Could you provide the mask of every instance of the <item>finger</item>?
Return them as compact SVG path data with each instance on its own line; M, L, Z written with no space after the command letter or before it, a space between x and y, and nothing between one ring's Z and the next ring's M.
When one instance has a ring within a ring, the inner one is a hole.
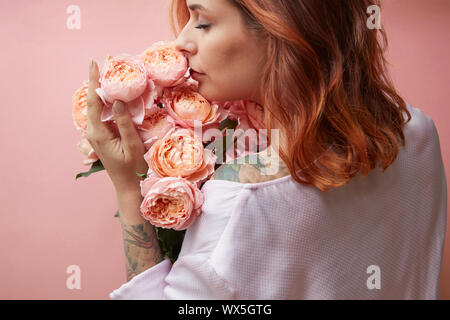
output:
M89 126L93 127L95 134L106 135L110 137L114 136L105 123L101 121L101 116L103 105L103 103L100 98L96 92L96 89L99 88L99 71L97 63L93 60L91 60L89 71L89 80L87 98L87 108L88 128Z
M116 100L113 105L113 114L121 137L125 152L129 155L136 155L143 152L144 148L145 148L133 122L130 114L126 108L124 103L118 100Z

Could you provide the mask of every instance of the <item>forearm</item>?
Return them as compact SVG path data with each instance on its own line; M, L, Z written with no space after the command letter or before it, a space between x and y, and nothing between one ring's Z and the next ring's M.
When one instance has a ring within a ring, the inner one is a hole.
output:
M143 199L140 194L135 193L130 195L121 194L117 194L117 200L119 208L119 218L122 228L125 259L127 274L127 282L135 276L161 262L164 258L159 245L154 228L155 227L142 217L139 209Z

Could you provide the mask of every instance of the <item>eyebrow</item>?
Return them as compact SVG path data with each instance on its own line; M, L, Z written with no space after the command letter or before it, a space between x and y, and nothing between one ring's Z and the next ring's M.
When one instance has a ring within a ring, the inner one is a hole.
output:
M198 4L191 4L193 5L189 5L188 8L193 11L198 10L196 9L201 10L206 12L207 11L202 5Z

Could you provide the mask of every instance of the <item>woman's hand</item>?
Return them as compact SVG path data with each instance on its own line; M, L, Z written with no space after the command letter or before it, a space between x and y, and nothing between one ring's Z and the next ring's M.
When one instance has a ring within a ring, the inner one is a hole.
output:
M101 116L103 103L95 91L99 86L99 72L98 65L91 59L89 74L89 84L87 98L87 128L86 137L105 168L115 188L117 193L135 194L140 191L140 183L141 178L136 175L136 171L143 174L147 173L148 166L143 157L145 153L145 147L139 136L129 113L125 108L124 103L118 100L114 102L113 109L114 119L116 123L121 137L115 137L107 123L101 121ZM121 108L123 112L118 112Z

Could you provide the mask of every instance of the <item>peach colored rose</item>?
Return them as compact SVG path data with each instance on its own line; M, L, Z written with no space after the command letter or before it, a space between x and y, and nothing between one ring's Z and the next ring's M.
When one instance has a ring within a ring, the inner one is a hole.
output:
M142 95L133 100L129 102L125 103L125 105L130 114L135 125L141 125L147 113L156 107L155 103L157 99L162 93L163 88L155 86L152 80L148 79L148 84ZM112 104L107 101L102 90L99 87L96 91L99 96L103 102L104 106L102 110L101 119L104 123L105 122L113 120Z
M180 126L186 128L194 128L195 122L193 121L199 121L204 129L215 127L219 128L219 123L228 116L228 111L222 108L217 104L212 104L197 92L193 91L190 87L181 85L173 88L164 90L162 101L169 115L173 118L175 123Z
M187 229L201 213L201 208L204 202L204 196L197 186L184 178L178 177L168 177L164 178L147 178L140 182L141 189L141 193L144 198L141 204L140 209L143 218L147 220L155 226L168 229L173 229L179 231Z
M165 87L170 87L178 85L186 80L185 76L187 73L188 67L188 63L186 58L181 51L176 50L174 42L158 41L145 50L139 57L144 64L148 74L149 78L153 80L156 84Z
M149 167L149 171L153 171L158 177L174 177L179 176L199 185L206 180L214 173L214 168L217 157L211 150L204 148L201 139L195 135L193 130L184 128L174 127L166 135L163 139L156 141L144 156Z
M160 98L162 98L162 94L164 89L164 87L157 85L155 85L156 97L155 101L159 102ZM146 105L146 110L149 106L149 102L147 102ZM149 81L153 82L150 78Z
M258 104L254 102L248 101L246 101L245 104L248 118L253 128L258 129L265 129L264 108Z
M93 163L97 161L99 159L93 148L85 137L83 137L77 145L78 150L87 157L86 158L83 162L85 166Z
M100 74L100 87L103 91L104 98L108 103L112 103L116 100L120 100L124 102L129 102L142 95L147 87L147 72L145 67L141 61L127 54L123 54L115 57L109 56L106 59Z
M226 102L225 107L229 112L228 117L233 120L238 120L238 124L234 132L233 139L238 138L234 147L227 150L226 157L226 162L258 152L258 149L265 149L268 143L267 139L267 135L265 131L260 131L261 129L265 129L264 120L264 111L263 107L252 101L244 100L237 100L239 101ZM247 135L245 139L238 137L245 132Z
M147 152L156 140L162 139L173 127L174 129L174 124L167 119L169 116L167 112L164 108L160 108L156 106L154 109L148 111L142 124L137 126L138 133L146 148Z
M264 119L264 108L258 104L252 101L244 100L239 100L235 101L227 101L221 106L229 111L228 117L233 120L238 120L245 118L251 127L255 129L261 129L265 128Z
M199 84L198 81L190 77L189 77L182 83L176 86L175 89L187 89L189 90L198 92L198 88Z
M72 116L74 123L75 127L82 132L86 132L87 128L87 103L86 99L87 95L89 81L84 81L82 86L78 89L76 91L73 96L72 101Z

